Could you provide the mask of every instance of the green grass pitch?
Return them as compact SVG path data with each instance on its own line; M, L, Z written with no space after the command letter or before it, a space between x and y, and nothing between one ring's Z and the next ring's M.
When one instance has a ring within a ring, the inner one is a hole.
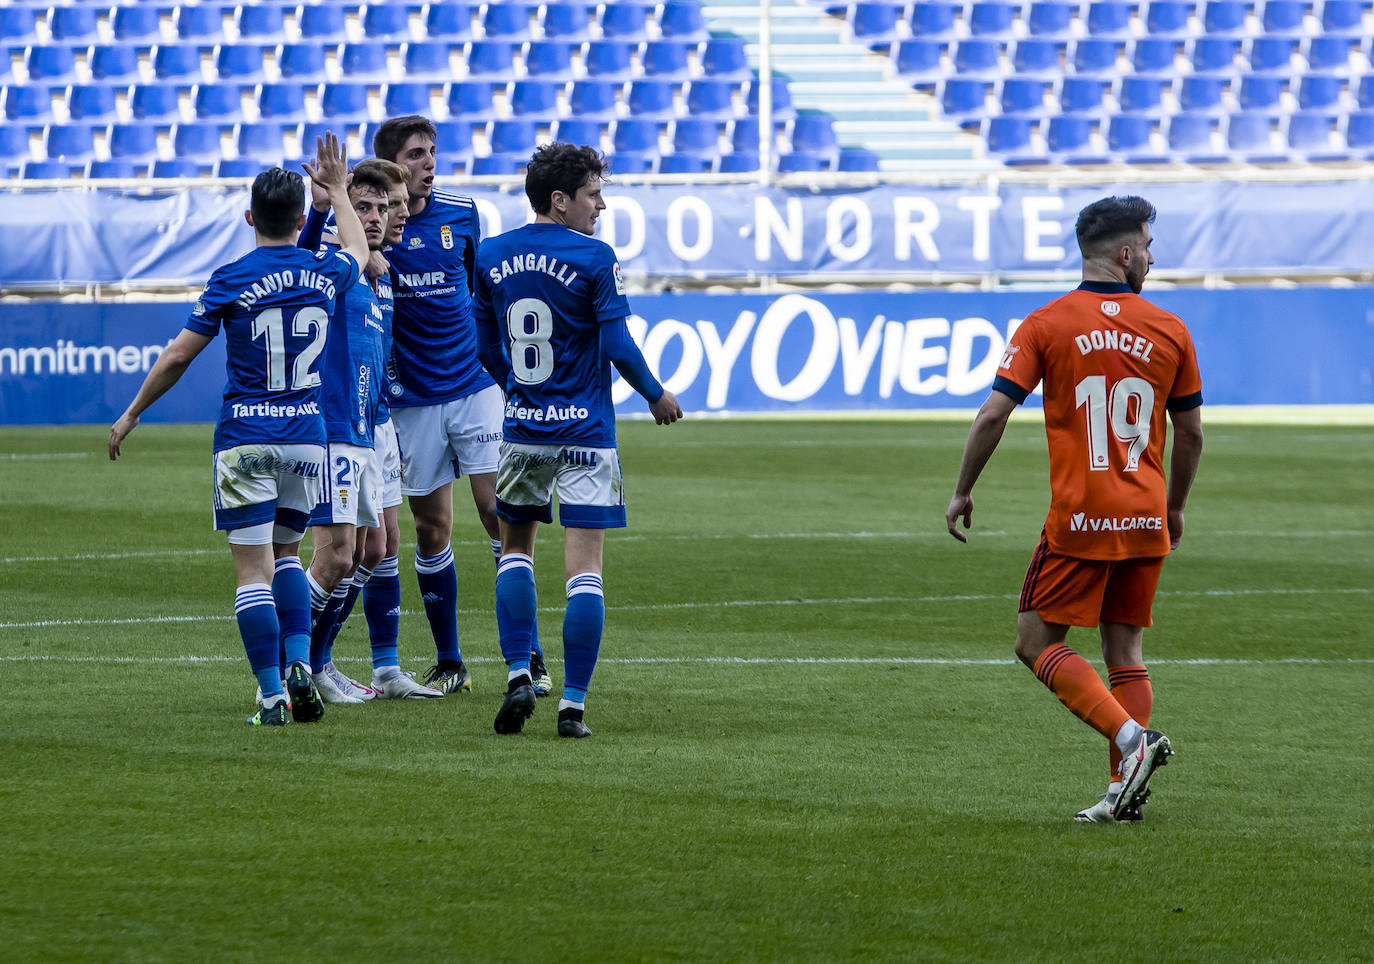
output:
M265 733L245 726L254 690L232 618L233 574L222 536L209 531L209 427L143 425L117 465L104 459L105 427L0 430L0 670L4 677L0 960L912 961L1368 960L1374 943L1374 742L1374 427L1211 424L1182 549L1166 565L1145 650L1156 692L1154 724L1172 735L1178 755L1157 777L1144 825L1077 826L1071 819L1105 784L1106 746L1011 658L1015 600L1048 503L1043 429L1015 420L979 486L970 546L949 539L942 520L969 419L956 421L690 420L667 430L639 422L621 425L631 527L607 540L607 628L586 715L596 737L575 743L555 737L556 689L517 738L491 732L504 684L492 612L494 566L464 490L456 506L462 644L475 676L474 693L432 702L331 707L322 723ZM542 634L559 684L562 578L557 529L545 531L537 555ZM415 671L433 661L402 511L403 664ZM367 634L359 611L335 649L343 668L366 677ZM1100 666L1095 637L1080 629L1068 641Z

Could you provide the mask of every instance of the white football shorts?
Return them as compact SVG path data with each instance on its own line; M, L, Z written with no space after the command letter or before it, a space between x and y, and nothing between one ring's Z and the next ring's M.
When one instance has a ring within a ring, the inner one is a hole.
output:
M275 541L284 544L299 540L306 530L311 512L320 499L325 448L317 445L252 443L233 447L214 453L214 529L230 531L230 541L237 544L260 545ZM234 534L235 530L254 529L252 533Z
M402 472L396 431L392 420L374 426L375 451L381 475L381 495L380 504L382 509L398 506L403 502L401 487Z
M323 493L310 518L310 525L345 524L360 527L378 527L381 523L381 478L374 450L365 447L344 443L329 443L326 449L327 478Z
M504 395L494 384L470 396L438 405L392 409L392 418L399 441L402 475L401 493L408 496L426 495L464 475L477 475L497 472L504 417Z
M617 449L613 448L594 448L578 445L539 445L503 441L496 490L498 515L512 522L552 522L551 497L556 493L559 503L559 521L564 527L605 529L624 527L626 523L623 483Z

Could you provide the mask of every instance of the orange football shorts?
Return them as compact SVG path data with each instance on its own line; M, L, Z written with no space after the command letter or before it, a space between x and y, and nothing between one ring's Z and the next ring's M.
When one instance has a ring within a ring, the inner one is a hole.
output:
M1035 611L1048 623L1093 627L1102 622L1114 622L1143 627L1152 627L1151 609L1162 569L1163 557L1135 558L1116 560L1081 559L1057 554L1050 549L1043 535L1030 563L1019 602L1019 612Z

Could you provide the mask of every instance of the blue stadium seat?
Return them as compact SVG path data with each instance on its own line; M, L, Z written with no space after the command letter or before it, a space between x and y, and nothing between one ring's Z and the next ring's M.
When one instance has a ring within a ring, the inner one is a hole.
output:
M726 174L735 173L753 173L760 170L760 159L757 152L737 150L729 154L722 155L717 166L717 172Z
M157 160L152 164L151 177L155 179L186 179L199 178L201 174L201 166L192 160L181 158L176 158L168 160Z
M336 125L362 123L370 119L370 111L368 101L368 85L360 83L327 83L322 86L320 94L320 103L321 115L325 120L333 121Z
M122 44L135 44L152 45L160 41L160 11L158 7L147 4L131 2L112 8L110 22L114 40Z
M701 4L692 0L684 0L680 2L669 0L663 4L659 20L661 36L665 39L691 43L700 43L709 39L709 33L703 17Z
M217 45L213 54L216 77L222 82L234 81L243 84L256 84L265 81L264 60L264 48L254 44L246 45Z
M201 121L215 121L225 124L237 123L243 120L242 98L243 88L237 84L201 84L194 88L191 96L196 118Z
M1271 136L1275 125L1275 117L1267 112L1240 112L1227 116L1225 139L1228 151L1249 160L1266 161L1282 161L1284 156L1273 149Z
M277 123L242 123L234 128L233 139L238 156L258 160L266 166L280 166L284 157L283 128Z
M136 82L139 78L138 51L136 47L129 45L113 45L105 46L97 45L89 48L88 61L93 81L115 83L120 82L129 83Z
M1374 74L1367 74L1359 79L1356 89L1356 99L1358 106L1361 110L1374 108Z
M162 44L153 48L151 56L154 74L160 81L168 81L190 85L202 81L201 56L201 48L193 44L183 45Z
M733 152L759 154L761 133L759 117L745 117L736 119L730 126L730 131L729 135ZM773 143L776 145L776 136Z
M345 6L326 4L303 5L298 10L297 21L302 42L311 42L317 44L337 44L346 42L348 38Z
M1227 79L1216 75L1192 75L1179 78L1175 91L1181 110L1212 115L1222 112L1225 107L1223 98L1227 87Z
M410 81L425 81L444 82L451 79L455 72L450 62L450 45L446 42L427 41L404 44L401 49L401 56L404 76Z
M1235 70L1235 60L1240 48L1240 41L1233 39L1218 37L1200 37L1192 41L1192 48L1188 55L1194 71L1199 73L1220 72L1228 72Z
M1017 77L1008 77L1001 82L998 97L1002 114L1031 114L1040 115L1045 113L1044 99L1049 82L1040 79Z
M675 115L675 97L679 89L679 85L671 82L646 79L631 81L627 95L627 104L630 116L636 118L650 118L656 120L669 120Z
M925 39L910 39L896 45L892 54L894 70L900 78L914 85L923 85L932 84L946 74L942 59L947 47L945 41Z
M409 15L409 8L403 5L396 5L385 3L370 3L363 7L360 19L363 36L371 41L398 43L410 40Z
M49 87L29 85L20 86L11 84L3 88L0 98L4 103L4 112L6 120L12 123L18 122L37 125L51 121L53 116L51 91Z
M1059 41L1048 39L1024 39L1015 42L1011 55L1012 70L1014 74L1022 76L1034 76L1052 79L1063 72L1062 58L1063 45Z
M1180 113L1169 118L1166 138L1169 150L1177 159L1190 163L1216 162L1224 159L1218 155L1213 143L1215 130L1217 126L1215 118L1206 114Z
M0 177L6 170L17 169L20 164L31 156L29 130L28 126L0 124Z
M467 58L468 77L505 81L513 79L516 45L506 41L476 41L469 44Z
M1117 41L1090 38L1079 40L1073 43L1068 58L1075 74L1085 76L1098 76L1111 79L1118 75L1117 64L1119 45Z
M67 45L77 44L86 45L99 41L97 16L95 8L80 6L55 6L49 10L48 23L52 43Z
M134 86L130 89L129 102L131 116L134 120L152 123L170 124L180 120L179 92L176 87L160 84Z
M344 44L339 50L339 65L342 76L352 81L383 81L389 79L389 71L387 51L385 44L374 42Z
M989 82L980 79L959 77L951 77L942 82L939 89L938 97L943 113L950 117L959 117L966 116L981 117L986 111L985 100Z
M102 84L69 87L66 93L66 102L70 118L74 121L95 122L106 124L117 121L116 104L116 92L114 87Z
M594 41L587 44L584 54L584 63L587 76L592 79L623 81L630 79L632 72L632 60L633 46L613 41Z
M1125 76L1118 83L1116 95L1121 110L1128 113L1157 115L1164 112L1163 94L1170 81L1160 77L1142 76Z
M657 164L661 156L658 151L644 152L634 152L625 151L614 153L607 158L608 164L612 173L622 175L650 174L654 172Z
M86 179L114 179L131 180L139 176L141 172L140 167L126 160L118 159L101 161L97 160L92 160L87 163L84 175Z
M743 40L735 37L722 37L716 36L706 42L702 56L702 66L704 75L721 79L737 80L742 82L751 79L752 73L748 63Z
M546 41L531 42L527 46L523 57L528 77L550 81L567 81L573 77L572 58L573 44L563 41Z
M866 149L858 148L842 148L839 154L836 170L843 172L878 172L881 168L881 160L878 154Z
M720 125L715 121L692 117L679 119L673 124L671 137L674 153L682 155L707 155L713 157L719 154Z
M930 39L946 39L954 37L956 19L963 5L942 0L932 0L932 2L917 2L912 5L911 28L913 36Z
M800 112L793 124L791 134L793 151L804 151L830 158L834 157L839 151L838 139L833 126L833 120L829 115L815 112Z
M432 112L431 105L431 85L424 82L389 83L382 89L383 114L388 117L415 115L430 116Z
M1104 110L1104 97L1107 86L1106 81L1096 78L1066 77L1060 82L1057 94L1061 112L1068 114L1098 114Z
M714 120L725 120L733 118L735 114L734 101L735 86L731 82L708 79L699 79L691 83L687 90L686 105L686 116ZM782 78L774 77L775 103L777 86L780 80L785 91L786 83ZM757 111L757 93L754 93L754 110Z
M1327 35L1359 35L1363 33L1363 21L1366 4L1363 0L1322 0L1320 17L1323 33Z
M645 76L661 80L681 82L689 80L689 50L693 45L674 41L651 41L644 44L641 54L641 66Z
M1262 17L1262 29L1267 35L1278 35L1301 36L1305 31L1306 0L1264 0Z
M1301 50L1310 70L1345 73L1350 70L1351 53L1356 47L1350 36L1322 36L1310 38L1303 43Z
M33 46L28 48L25 60L30 82L35 83L72 83L76 78L74 49L67 46Z
M171 134L173 153L176 157L187 158L203 163L211 163L222 156L220 129L219 124L209 123L176 124L172 129Z
M898 23L903 12L903 8L883 0L860 0L848 8L849 12L848 23L852 42L874 47L891 43L899 38Z
M562 88L561 83L527 80L511 83L509 96L512 113L515 117L544 122L551 122L559 116L558 94Z
M72 176L72 167L65 163L57 161L40 161L28 160L23 163L21 170L20 177L26 180L58 180L67 179Z
M771 114L775 122L795 120L797 113L787 81L783 76L773 75L771 85L772 107ZM747 113L757 116L760 111L761 80L757 78L749 85L745 100Z
M502 175L507 176L519 174L522 168L522 161L520 155L493 155L474 158L471 169L472 176L493 176ZM532 150L523 157L527 164L529 154L534 151Z
M1350 113L1345 120L1344 134L1348 150L1353 154L1366 160L1374 158L1374 111L1363 111Z
M1336 131L1337 121L1336 115L1318 111L1309 112L1301 111L1289 116L1286 124L1285 137L1289 149L1294 153L1312 161L1344 159L1344 153L1333 146L1332 134Z
M1175 62L1179 49L1177 41L1169 39L1145 38L1132 42L1130 56L1134 72L1138 74L1159 74L1176 75Z
M1011 39L1014 20L1014 9L1012 5L998 0L976 0L967 7L967 26L973 36L994 39Z
M956 74L965 77L994 77L1000 74L1000 59L1002 44L996 41L976 39L966 39L955 42L952 51L953 62Z
M531 13L530 8L522 3L488 3L485 8L482 18L484 38L489 41L502 41L517 43L528 41L531 37L530 22Z
M262 84L258 86L256 96L259 114L263 119L277 119L298 123L305 113L305 89L300 83L283 82L282 83Z
M16 46L25 46L37 40L36 9L26 6L0 7L0 44Z
M285 35L284 7L276 4L245 4L237 8L235 23L239 43L257 42L267 45L279 44Z
M1030 2L1026 18L1027 33L1032 37L1056 40L1066 40L1072 37L1072 20L1080 5L1076 3L1059 2L1059 0L1042 0L1042 2Z
M133 124L111 124L107 131L107 144L110 155L115 159L124 159L136 164L147 164L157 159L157 128L150 124L135 123Z
M512 119L492 121L490 125L488 138L492 154L513 154L527 157L535 150L537 135L537 127L534 121Z
M647 152L659 153L659 124L655 121L639 117L631 117L616 121L611 135L615 154Z
M827 157L803 151L794 151L777 156L777 172L781 174L794 173L809 173L825 171L827 167Z
M327 133L331 132L337 135L341 134L339 123L322 122L318 123L304 122L297 128L297 140L303 153L309 156L313 156L317 148L317 141Z
M425 5L422 17L424 24L424 34L430 41L444 41L450 43L460 43L470 41L473 37L472 23L473 17L472 7L465 3L436 2Z
M255 178L265 169L264 165L251 158L243 158L225 159L221 158L215 164L213 170L213 176L220 178L236 178L240 179Z
M1248 15L1248 8L1245 0L1206 0L1203 7L1202 18L1204 32L1211 37L1230 36L1240 37L1248 35L1247 19Z
M60 161L71 166L84 166L95 154L94 128L88 124L68 124L63 125L49 125L44 129L43 140L48 160Z
M1152 138L1155 122L1154 117L1137 114L1115 114L1108 119L1107 136L1108 149L1112 154L1128 163L1144 163L1159 162L1164 159L1153 147Z
M553 140L580 145L591 146L597 150L601 150L602 141L605 125L597 121L578 118L574 119L563 118L553 126Z
M1113 0L1093 0L1088 5L1085 21L1087 35L1098 39L1113 38L1127 39L1131 36L1130 25L1132 7L1130 3Z
M471 82L454 82L448 85L445 94L445 100L450 118L471 123L485 123L496 118L497 114L494 102L494 89L491 83L469 81Z
M1280 105L1285 79L1276 76L1251 74L1242 76L1237 96L1238 104L1242 110L1249 111L1267 109L1277 109Z
M1245 57L1252 72L1269 72L1287 74L1292 72L1291 58L1297 52L1298 44L1297 38L1265 36L1251 39L1244 44Z
M312 43L284 44L276 49L276 57L281 79L297 82L322 82L325 78L325 55L323 46Z
M617 95L621 88L620 84L608 81L590 80L582 80L572 83L569 98L570 115L577 118L603 120L610 120L617 116Z
M1190 0L1150 0L1144 15L1145 35L1150 37L1163 38L1185 39L1192 35L1190 20L1195 4Z
M210 45L221 43L225 41L224 22L224 9L217 3L198 5L181 4L176 6L173 18L173 30L180 42Z
M450 162L461 161L465 166L470 163L473 156L472 127L471 123L449 122L437 124L436 157Z
M1297 90L1298 105L1301 110L1339 110L1341 106L1341 99L1344 83L1340 77L1332 74L1308 74L1301 77Z
M541 23L544 33L545 39L574 43L586 42L591 39L590 25L592 15L586 4L575 2L567 3L549 2L541 6L543 13Z
M1086 159L1101 159L1095 152L1092 140L1094 122L1090 117L1061 115L1049 118L1046 131L1046 143L1048 151L1062 161L1082 161Z
M653 7L633 0L625 0L625 2L605 3L602 7L599 21L603 38L625 42L639 43L648 39L646 24L652 13Z
M986 119L982 125L982 135L989 151L1005 162L1012 163L1040 160L1032 144L1036 123L1034 119L1027 117L1000 116Z
M710 172L714 165L716 156L703 154L681 154L675 153L660 157L658 164L658 174L698 174Z

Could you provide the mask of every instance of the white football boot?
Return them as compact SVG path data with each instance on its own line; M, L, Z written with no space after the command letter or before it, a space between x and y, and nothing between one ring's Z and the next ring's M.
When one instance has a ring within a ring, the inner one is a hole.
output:
M426 699L443 698L444 692L417 682L412 673L398 671L393 675L381 677L374 674L371 685L376 697L380 699Z
M364 702L372 700L376 695L371 688L359 683L342 673L332 661L325 664L324 671L341 691Z

